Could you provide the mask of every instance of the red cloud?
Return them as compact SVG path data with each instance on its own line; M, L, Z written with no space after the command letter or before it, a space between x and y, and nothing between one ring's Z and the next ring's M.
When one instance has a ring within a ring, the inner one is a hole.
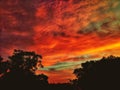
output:
M80 60L79 59L84 61L84 59L80 58L75 58L78 56L82 56L87 54L91 54L94 55L90 57L90 59L99 58L103 55L107 55L111 54L120 55L119 50L120 46L119 27L118 25L114 26L112 26L112 22L116 22L117 18L112 12L109 12L109 1L93 0L92 1L88 0L49 0L45 1L37 0L32 0L28 2L23 0L15 0L15 2L7 1L2 0L0 6L0 21L1 19L0 26L0 54L6 57L10 54L11 54L12 50L16 48L21 49L31 50L41 54L43 57L43 62L44 66L49 66L54 64L59 61L59 62L70 61L72 58L74 62L75 61ZM72 70L65 70L67 71L53 72L49 72L43 71L50 76L50 80L48 81L53 82L66 82L71 76L71 78L75 77L71 74ZM61 77L61 73L66 75L62 78L58 78ZM42 71L38 71L39 74Z

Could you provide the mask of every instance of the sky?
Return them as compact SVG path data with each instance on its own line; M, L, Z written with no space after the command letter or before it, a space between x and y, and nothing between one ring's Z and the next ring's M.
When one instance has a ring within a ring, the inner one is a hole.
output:
M103 57L103 56L107 56L111 55L120 56L120 0L0 0L0 55L4 58L12 54L14 49L19 49L33 51L43 56L42 62L45 68L41 68L35 73L38 74L43 73L47 75L50 83L60 83L67 82L71 79L75 78L75 75L73 74L73 70L80 67L80 64L88 60L97 60Z

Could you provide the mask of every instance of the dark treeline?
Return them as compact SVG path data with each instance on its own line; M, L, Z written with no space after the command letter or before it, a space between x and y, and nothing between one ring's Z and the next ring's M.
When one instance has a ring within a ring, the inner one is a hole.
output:
M36 90L34 89L41 90L120 90L120 57L111 56L107 57L103 57L102 59L95 61L91 60L81 64L81 68L77 68L72 72L76 75L76 79L72 80L69 81L71 82L60 84L49 84L48 81L48 76L47 76L43 74L36 75L35 72L39 67L43 68L43 65L41 64L42 60L42 56L34 52L19 50L14 50L13 55L8 57L8 60L4 60L0 55L0 89L5 90L9 90L7 89L14 90L19 90L17 89L23 90L27 89L28 90Z
M120 57L116 57L111 55L112 56L106 57L108 58L103 57L103 58L97 61L88 61L84 63L81 64L81 68L75 69L74 72L75 76L76 74L77 79L73 80L72 82L83 90L120 90Z

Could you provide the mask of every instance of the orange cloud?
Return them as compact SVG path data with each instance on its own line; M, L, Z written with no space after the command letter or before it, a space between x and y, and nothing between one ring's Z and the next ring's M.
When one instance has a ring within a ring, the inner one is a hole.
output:
M13 3L12 1L7 1L2 0L1 2L0 9L0 20L1 18L0 27L0 41L3 43L0 43L0 54L6 57L6 56L11 54L12 50L16 48L18 49L22 49L34 51L42 55L43 57L43 62L44 66L49 67L54 67L60 62L65 63L66 68L67 67L72 64L71 63L71 62L75 62L72 67L70 69L61 67L61 66L56 68L62 68L62 70L55 70L54 72L43 70L45 71L37 71L37 73L43 72L47 74L49 77L49 81L57 83L58 82L67 82L69 77L74 78L74 77L71 72L75 69L73 68L80 67L77 65L87 60L95 59L99 59L103 56L107 56L111 54L116 55L120 55L120 42L119 44L120 36L119 37L120 31L119 32L120 27L119 8L120 3L116 0L112 1L104 0L52 0L33 0L24 2L23 0L17 0ZM64 73L64 77L60 76Z

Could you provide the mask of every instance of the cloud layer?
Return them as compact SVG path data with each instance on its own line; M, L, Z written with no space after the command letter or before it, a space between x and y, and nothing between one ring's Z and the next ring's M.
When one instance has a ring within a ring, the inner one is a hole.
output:
M111 54L120 56L120 48L120 20L120 0L0 0L0 55L5 57L11 54L13 49L23 49L28 50L35 51L43 56L43 63L45 67L44 69L38 71L37 73L44 72L50 77L49 82L67 82L69 77L69 79L75 78L72 74L73 69L81 66L79 64L87 60L94 59L98 59L103 56L107 56ZM65 73L64 77L60 76ZM53 76L55 78L53 81Z

